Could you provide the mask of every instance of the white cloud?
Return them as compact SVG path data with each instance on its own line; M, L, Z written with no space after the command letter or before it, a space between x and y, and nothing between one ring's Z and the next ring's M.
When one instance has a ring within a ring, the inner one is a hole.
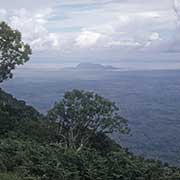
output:
M178 16L180 16L180 0L174 0L174 5L175 11L176 11Z
M130 19L128 15L119 15L121 16L117 17L118 21L122 27L123 24L123 26L129 24L130 23Z
M7 11L4 9L0 9L0 20L1 20L5 19L7 15Z
M160 18L161 16L159 12L154 11L151 11L147 12L142 12L138 14L143 17L156 18Z
M101 35L100 33L93 32L85 30L83 30L80 34L76 39L76 41L75 39L76 45L77 45L84 48L85 47L90 47L96 45L97 41L100 39Z
M141 44L140 43L133 40L125 40L123 41L113 41L108 43L108 46L122 46L125 47L123 46L128 47L140 47L143 45Z
M48 8L42 10L30 11L26 9L22 8L22 9L9 11L3 10L0 11L0 16L2 11L3 15L4 13L4 18L2 18L2 19L7 21L10 25L12 28L17 29L22 33L22 37L25 42L29 43L32 48L35 52L37 50L39 51L56 48L58 47L60 38L58 33L53 33L49 32L47 27L49 15L50 17L52 13L52 9Z
M150 36L144 47L146 47L146 48L154 44L154 43L158 43L156 42L161 40L159 33L155 32L153 32Z
M167 45L170 40L172 42L173 33L175 33L177 18L173 10L173 0L165 0L161 1L153 0L149 1L145 0L129 0L125 1L111 0L75 0L51 0L28 1L20 0L15 0L13 3L9 0L4 1L0 0L2 9L0 9L0 19L6 20L12 27L17 29L22 32L23 39L31 45L35 53L39 51L45 52L53 54L66 52L73 55L80 52L87 55L89 50L90 49L97 52L101 52L101 55L107 51L111 51L111 55L115 51L120 54L127 50L131 50L138 51L144 48L147 50L153 47L162 46L163 43ZM180 0L175 0L175 8L178 14L180 14ZM174 38L178 45L177 38Z
M159 33L155 32L151 34L149 40L152 41L160 40L160 36Z
M10 0L0 0L1 8L8 9L8 10L19 9L24 8L29 10L33 10L41 8L43 9L45 8L52 7L56 4L58 0L12 0L14 1Z

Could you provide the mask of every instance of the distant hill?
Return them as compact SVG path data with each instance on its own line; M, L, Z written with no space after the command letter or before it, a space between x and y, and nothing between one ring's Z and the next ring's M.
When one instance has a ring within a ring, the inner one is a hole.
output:
M117 68L110 65L105 65L90 63L81 63L77 65L76 68L77 69L82 69L97 70L108 70L117 69Z
M78 70L82 71L84 70L88 71L86 70L93 71L106 71L115 70L119 69L110 65L105 65L94 63L81 63L79 64L75 67L74 68L70 67L68 68L64 68L64 70Z

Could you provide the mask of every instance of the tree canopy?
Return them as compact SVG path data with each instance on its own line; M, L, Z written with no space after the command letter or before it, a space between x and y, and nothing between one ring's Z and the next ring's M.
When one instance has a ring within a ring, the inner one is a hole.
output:
M59 123L58 132L58 136L66 145L76 147L80 145L84 145L87 144L89 139L92 135L100 133L107 134L115 132L124 133L128 132L127 120L123 118L119 115L118 108L114 103L92 92L87 92L78 90L74 90L70 92L66 92L63 99L58 103L56 103L54 107L49 111L48 116L50 120Z
M22 40L20 31L14 30L4 22L0 22L0 82L2 82L6 79L12 78L13 74L12 75L12 71L17 65L21 65L28 61L31 54L31 50L29 45L24 43Z

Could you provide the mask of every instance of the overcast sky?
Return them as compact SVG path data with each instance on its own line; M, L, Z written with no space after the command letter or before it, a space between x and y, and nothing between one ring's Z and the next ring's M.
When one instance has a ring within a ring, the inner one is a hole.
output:
M72 61L76 62L81 61L90 61L95 62L99 61L120 62L127 59L157 60L172 61L179 61L180 43L180 0L94 0L12 0L0 0L1 7L0 12L0 19L8 22L12 27L21 31L24 40L30 44L33 50L34 60L51 62Z

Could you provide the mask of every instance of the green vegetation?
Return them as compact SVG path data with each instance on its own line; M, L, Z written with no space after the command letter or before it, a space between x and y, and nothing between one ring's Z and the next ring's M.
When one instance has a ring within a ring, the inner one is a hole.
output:
M53 107L49 112L47 116L43 116L32 107L27 106L25 102L17 100L10 95L4 92L0 88L0 180L180 180L180 169L164 164L159 161L150 160L146 160L141 157L137 157L121 147L108 137L108 134L115 132L122 133L128 133L127 121L121 117L115 104L104 98L94 93L75 90L65 93L64 98ZM0 38L5 39L5 45L1 45L1 49L2 55L0 63L0 82L12 76L11 70L15 68L15 65L22 64L28 59L30 52L29 46L21 42L20 33L12 30L4 23L0 23ZM25 48L24 53L19 52L18 48ZM15 48L11 53L7 53L9 49L11 50ZM17 54L14 56L14 50Z
M11 174L7 174L3 173L5 174L0 174L0 179L3 180L23 180L21 179L15 175Z
M11 174L0 174L0 180L23 180L21 179L15 175Z
M71 148L75 148L89 144L89 140L93 135L102 134L110 134L115 132L120 133L128 133L127 121L118 114L118 109L115 104L96 94L91 92L87 92L76 90L71 91L73 92L66 92L64 96L63 100L55 104L54 108L49 111L48 115L48 119L53 122L57 122L58 124L57 135L58 139L58 143L64 144L66 146Z
M21 33L16 30L11 29L5 22L0 22L0 82L1 82L6 79L12 78L12 70L15 69L16 65L21 65L25 63L25 62L29 60L29 55L31 55L31 51L30 47L21 40Z

